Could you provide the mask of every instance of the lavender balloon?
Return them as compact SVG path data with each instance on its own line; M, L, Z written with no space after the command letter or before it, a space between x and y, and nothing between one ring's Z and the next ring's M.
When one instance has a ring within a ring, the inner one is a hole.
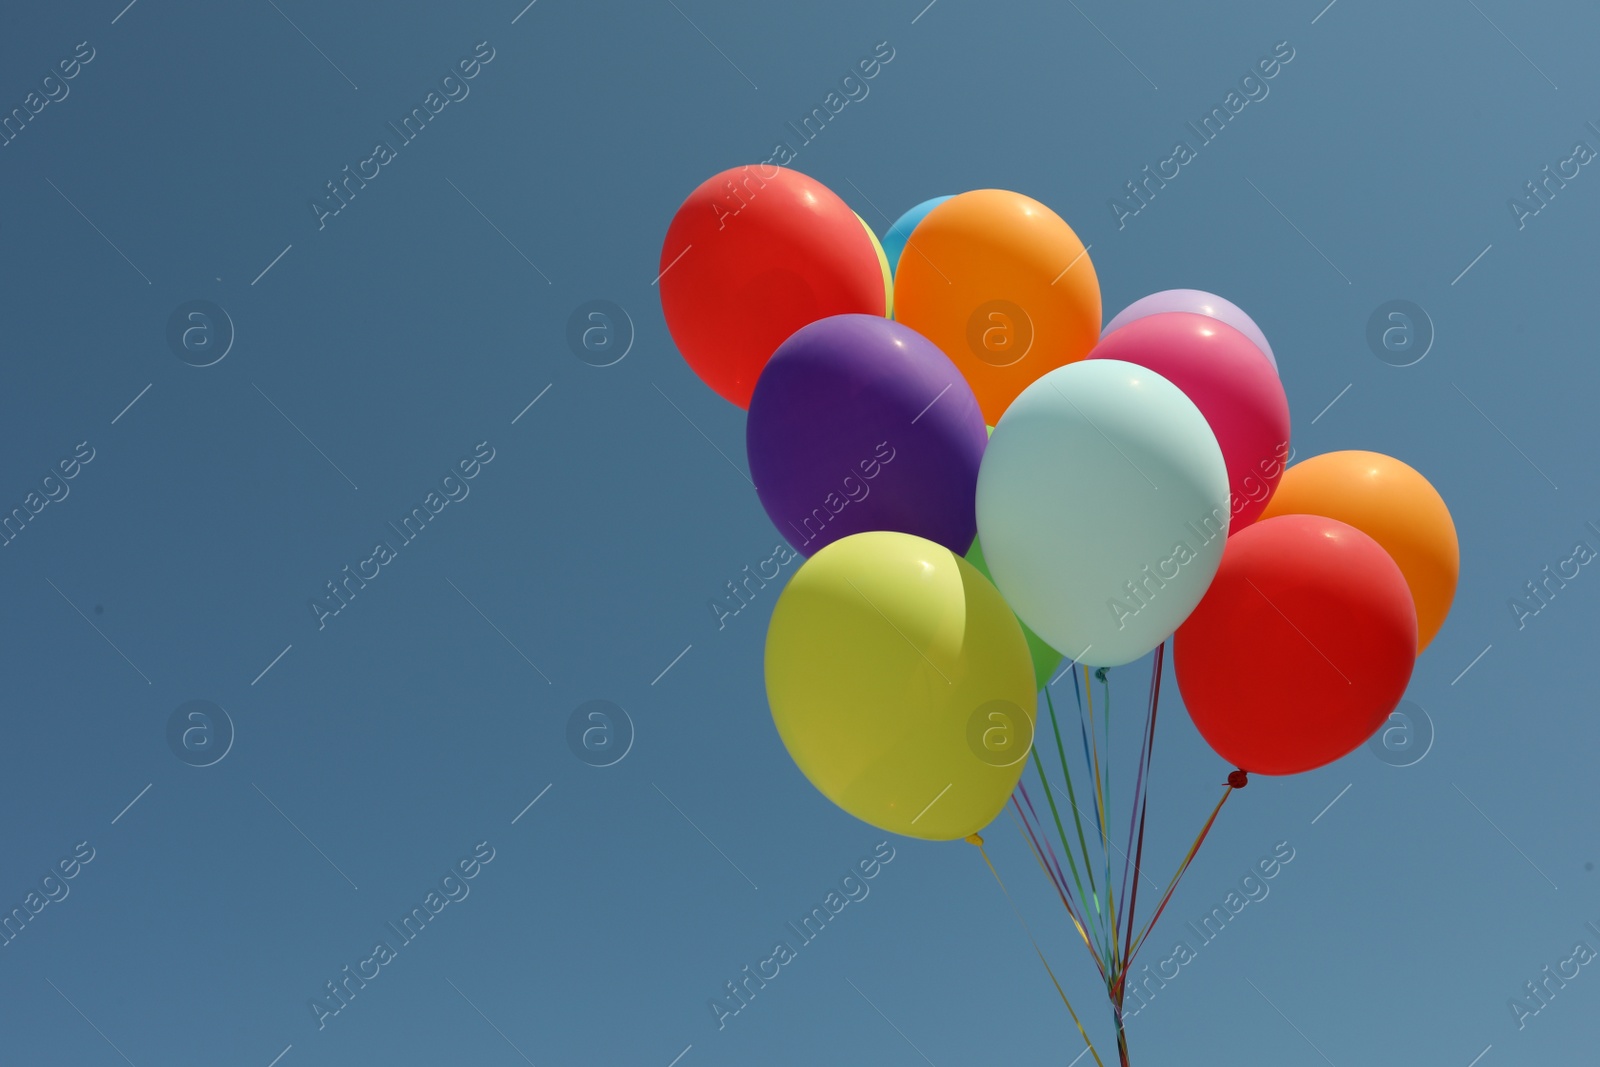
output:
M888 319L860 313L820 318L797 331L777 349L760 373L749 405L746 438L750 470L761 502L779 531L803 555L810 556L829 543L864 531L887 530L918 535L964 556L976 536L975 491L987 430L974 393L950 359L922 334Z
M1205 315L1223 322L1244 334L1264 353L1276 372L1277 366L1272 350L1263 333L1253 320L1238 306L1217 295L1192 289L1173 289L1152 294L1135 301L1113 318L1102 331L1102 338L1129 322L1155 314L1170 312L1187 312Z

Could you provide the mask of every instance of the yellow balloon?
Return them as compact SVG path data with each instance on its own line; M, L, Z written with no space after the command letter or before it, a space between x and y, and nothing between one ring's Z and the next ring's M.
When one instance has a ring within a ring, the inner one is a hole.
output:
M766 689L775 724L794 762L817 789L845 811L880 829L928 840L961 839L987 825L1001 810L1020 777L1033 739L1036 692L1030 653L1019 622L998 591L971 563L932 541L899 532L873 530L830 543L804 563L777 600L769 627L765 657Z
M879 262L885 289L885 309L884 316L893 319L893 291L892 270L880 240L872 229L857 212L856 216L866 232L876 251Z

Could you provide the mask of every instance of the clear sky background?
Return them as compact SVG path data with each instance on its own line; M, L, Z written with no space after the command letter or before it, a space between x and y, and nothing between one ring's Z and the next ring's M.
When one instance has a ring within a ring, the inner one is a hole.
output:
M1535 1065L1592 1059L1600 1016L1600 967L1587 966L1520 1029L1507 1001L1585 942L1600 950L1593 664L1600 575L1589 565L1521 628L1508 602L1582 540L1599 549L1593 247L1600 220L1600 171L1589 164L1521 227L1506 201L1600 135L1593 5L1491 1L1179 4L902 2L754 5L701 0L347 3L98 1L11 6L0 48L0 112L63 91L0 149L0 506L57 494L0 553L5 692L0 774L0 910L22 904L81 841L94 853L0 954L0 1061L43 1065L584 1064L1067 1064L1081 1046L1028 941L972 847L904 840L857 901L721 1030L707 1004L886 838L818 796L787 758L765 706L760 656L776 587L719 629L708 602L780 540L743 475L743 414L697 380L670 344L653 281L671 212L710 173L761 159L881 41L894 58L792 163L837 191L878 230L919 200L978 187L1012 187L1051 205L1091 244L1107 315L1155 289L1201 287L1243 305L1270 337L1292 407L1296 455L1359 447L1397 455L1434 481L1459 526L1463 573L1453 615L1418 665L1407 696L1432 725L1432 747L1409 767L1365 750L1298 778L1258 778L1228 805L1152 942L1151 960L1281 841L1295 858L1128 1026L1135 1063ZM1177 863L1230 769L1201 743L1169 684L1158 733L1146 854L1157 882ZM1103 992L1009 820L999 821L991 852L1101 1047L1114 1057ZM1197 159L1121 228L1107 203L1283 41L1295 57ZM494 859L321 1030L309 1004L482 841ZM307 605L483 443L494 458L322 629ZM322 229L310 204L483 41L492 60ZM634 736L619 763L587 766L566 741L573 710L596 698L625 708ZM1426 357L1402 368L1368 346L1368 319L1389 300L1411 300L1432 322ZM632 346L611 366L568 345L568 318L595 299L624 309ZM168 736L176 709L198 699L227 710L232 746L211 766ZM191 300L213 309L185 350L168 323ZM86 40L93 58L64 83L41 81ZM67 482L42 482L85 441L93 457ZM1117 693L1142 693L1148 665L1113 672Z

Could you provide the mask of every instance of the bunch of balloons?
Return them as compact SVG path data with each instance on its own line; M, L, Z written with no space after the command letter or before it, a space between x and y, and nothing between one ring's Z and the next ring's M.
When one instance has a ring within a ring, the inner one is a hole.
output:
M1099 280L1082 240L1051 208L1021 193L985 188L920 203L878 238L839 196L811 177L778 166L746 166L713 176L692 193L673 218L662 246L660 288L666 323L685 360L710 388L746 410L749 474L771 521L805 560L775 603L765 650L766 689L775 725L799 769L832 802L875 827L930 840L974 838L1011 799L1033 745L1038 697L1062 663L1109 669L1172 645L1176 678L1189 715L1212 749L1239 771L1281 776L1317 768L1356 749L1386 721L1451 604L1460 562L1454 526L1439 493L1406 463L1372 452L1334 452L1290 466L1290 410L1266 336L1240 307L1206 292L1172 289L1137 300L1103 327Z
M1176 676L1188 710L1206 740L1233 766L1270 775L1310 770L1350 752L1382 725L1403 694L1415 657L1437 633L1453 596L1460 559L1453 525L1439 493L1404 462L1370 452L1332 452L1289 467L1289 409L1267 338L1241 309L1210 293L1173 289L1134 302L1102 330L1097 273L1078 235L1047 206L1022 194L989 188L925 201L893 224L882 243L839 196L811 177L777 166L748 166L713 176L693 192L673 218L661 251L661 299L669 330L687 362L711 388L746 409L750 475L776 528L807 560L779 598L769 629L766 670L771 708L783 739L805 775L844 809L881 828L928 839L964 838L996 816L1020 773L1020 759L998 766L971 751L968 719L993 704L1017 709L1021 744L1030 740L1036 696L1065 653L1078 663L1111 667L1141 658L1173 634Z

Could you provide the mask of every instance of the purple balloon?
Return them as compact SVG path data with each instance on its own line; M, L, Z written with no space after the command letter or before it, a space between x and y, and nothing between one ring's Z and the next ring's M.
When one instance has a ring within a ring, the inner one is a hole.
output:
M835 540L864 531L887 530L918 535L964 556L976 536L975 490L988 433L977 400L958 369L937 346L910 328L886 318L847 313L818 320L798 330L776 350L759 375L749 406L746 437L750 472L767 515L800 554L809 556Z
M1253 320L1235 304L1217 295L1192 289L1173 289L1152 294L1135 301L1113 318L1102 331L1102 338L1129 322L1155 314L1170 312L1187 312L1205 315L1223 322L1244 334L1264 353L1276 372L1277 364L1271 348L1263 333Z

